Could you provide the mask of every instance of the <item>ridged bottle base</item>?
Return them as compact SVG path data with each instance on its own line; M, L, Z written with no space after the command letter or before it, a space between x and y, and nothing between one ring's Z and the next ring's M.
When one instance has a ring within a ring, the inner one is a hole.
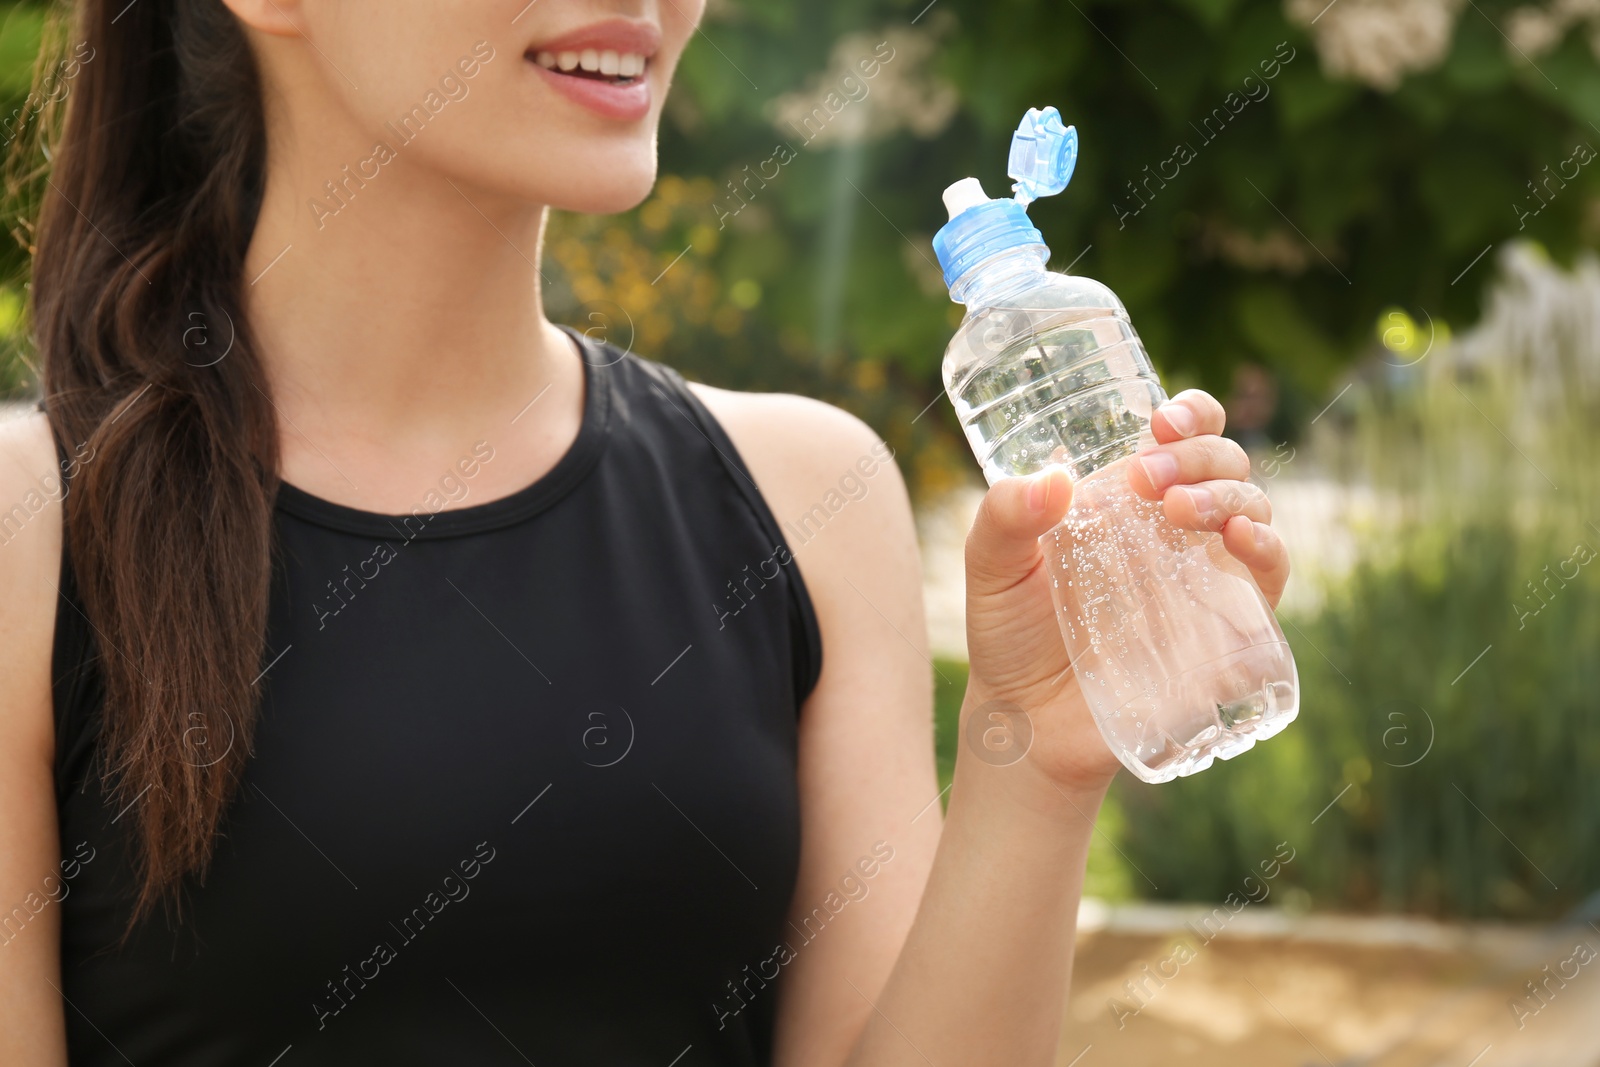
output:
M1111 748L1134 775L1148 783L1160 783L1204 771L1217 759L1230 759L1283 730L1298 714L1298 677L1287 641L1251 646L1161 681L1096 721ZM1174 737L1170 728L1177 723L1187 723L1187 737Z

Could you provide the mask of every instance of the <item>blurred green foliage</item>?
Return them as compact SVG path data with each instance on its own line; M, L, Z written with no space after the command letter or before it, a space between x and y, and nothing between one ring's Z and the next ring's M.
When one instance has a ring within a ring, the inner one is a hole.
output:
M1600 890L1600 858L1591 845L1600 829L1600 656L1600 535L1586 528L1563 540L1546 529L1530 533L1508 518L1455 531L1441 542L1418 530L1399 561L1361 564L1321 613L1285 625L1296 651L1302 686L1302 715L1284 734L1199 775L1155 787L1121 775L1105 803L1091 855L1086 893L1112 900L1139 897L1196 901L1222 900L1285 840L1297 851L1280 884L1299 891L1298 904L1341 910L1405 911L1452 917L1559 918ZM942 662L938 726L941 786L949 784L958 739L956 720L966 676L964 665Z
M941 789L948 787L953 778L959 733L959 714L968 679L968 665L963 661L940 659L935 662L935 723L937 770Z
M32 80L32 63L38 51L45 10L38 4L6 3L0 10L0 93L4 93L9 105L5 113L9 115L28 91Z
M1459 530L1441 545L1419 536L1399 562L1362 565L1317 617L1287 628L1301 670L1303 714L1285 733L1200 775L1158 787L1122 780L1116 794L1127 816L1123 848L1169 897L1218 900L1285 839L1299 853L1283 879L1308 891L1312 903L1326 907L1417 911L1454 916L1561 917L1600 886L1600 856L1592 846L1600 826L1600 718L1596 704L1600 683L1600 566L1576 562L1600 551L1600 536L1586 529L1562 540L1549 531L1520 532L1511 517ZM1540 606L1529 582L1538 582L1545 606L1523 626L1513 605ZM1541 584L1563 564L1577 578Z
M0 153L10 152L38 117L37 98L30 98L34 60L39 50L45 19L43 5L28 3L0 3ZM28 265L25 238L18 232L18 216L23 206L15 202L4 204L4 234L15 234L20 239L10 239L0 234L0 398L26 389L31 383L23 291Z
M1196 901L1222 900L1285 840L1297 851L1279 884L1300 889L1303 904L1341 910L1405 911L1454 917L1559 918L1600 888L1600 854L1592 847L1600 825L1600 601L1600 533L1586 526L1559 535L1548 528L1521 529L1510 515L1455 530L1413 528L1398 558L1360 564L1316 616L1286 622L1302 678L1302 714L1284 733L1201 774L1154 787L1120 775L1101 813L1086 892L1113 900L1140 897ZM964 665L940 662L938 719L941 786L949 784L958 738L956 719L966 678Z

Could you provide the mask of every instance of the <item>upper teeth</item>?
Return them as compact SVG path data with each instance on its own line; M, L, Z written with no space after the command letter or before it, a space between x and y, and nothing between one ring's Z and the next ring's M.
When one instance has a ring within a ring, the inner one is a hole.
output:
M643 54L624 53L608 50L585 49L581 51L538 51L535 58L538 64L547 69L569 71L580 68L587 72L596 72L608 76L634 77L643 73L646 65L646 58Z

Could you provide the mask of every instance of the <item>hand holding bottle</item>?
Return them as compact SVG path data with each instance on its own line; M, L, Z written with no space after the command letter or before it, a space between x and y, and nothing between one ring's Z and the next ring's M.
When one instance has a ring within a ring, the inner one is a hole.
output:
M1069 793L1090 793L1104 788L1122 764L1102 738L1063 643L1052 595L1052 576L1040 538L1061 524L1072 502L1074 485L1063 467L1052 467L1037 475L997 480L984 499L966 545L967 632L970 672L964 716L985 716L998 731L1027 731L1026 754L1014 762L1017 769L1032 768L1048 783ZM1270 525L1270 509L1262 492L1246 480L1249 460L1235 443L1219 436L1225 423L1221 405L1208 394L1191 389L1159 407L1150 422L1156 444L1142 450L1128 467L1127 484L1144 500L1160 500L1167 519L1180 529L1220 533L1226 552L1246 568L1271 604L1276 605L1290 573L1288 555L1282 540ZM983 737L988 724L974 727L963 718L963 738ZM967 743L960 758L995 763Z

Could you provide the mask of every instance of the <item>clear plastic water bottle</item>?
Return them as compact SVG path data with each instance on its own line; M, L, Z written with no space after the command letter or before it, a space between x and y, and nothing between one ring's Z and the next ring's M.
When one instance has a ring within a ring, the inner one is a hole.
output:
M1054 108L1030 109L1013 137L1008 170L1016 197L991 201L973 177L957 182L943 194L951 218L933 240L952 298L968 310L942 361L945 387L988 482L1064 465L1076 482L1073 504L1062 524L1042 538L1061 630L1082 692L1109 747L1144 782L1161 782L1205 770L1217 758L1230 758L1284 729L1298 712L1298 677L1293 657L1274 614L1248 570L1227 553L1218 534L1178 529L1165 518L1161 505L1136 496L1126 476L1135 451L1153 444L1150 415L1168 398L1120 300L1098 281L1046 271L1049 251L1025 212L1028 203L1066 188L1077 158L1077 136Z

